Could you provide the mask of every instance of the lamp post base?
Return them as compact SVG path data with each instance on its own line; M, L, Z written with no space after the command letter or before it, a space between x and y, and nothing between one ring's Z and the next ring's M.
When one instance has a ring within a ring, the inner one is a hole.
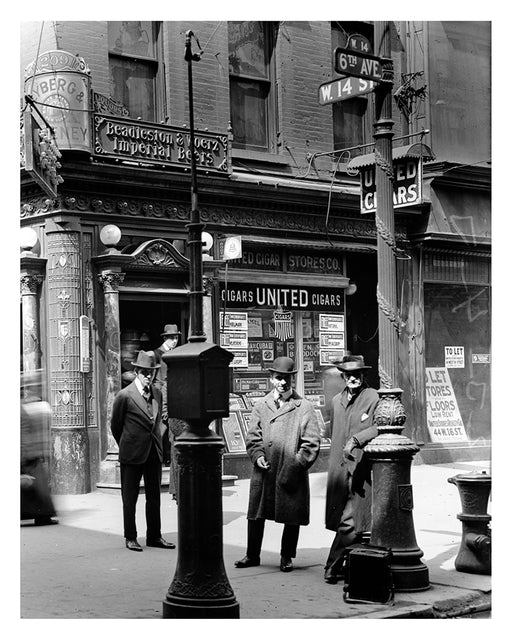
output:
M163 619L239 619L240 616L239 605L237 601L225 602L215 600L210 603L206 600L199 600L191 598L178 598L170 596L166 598L163 603Z

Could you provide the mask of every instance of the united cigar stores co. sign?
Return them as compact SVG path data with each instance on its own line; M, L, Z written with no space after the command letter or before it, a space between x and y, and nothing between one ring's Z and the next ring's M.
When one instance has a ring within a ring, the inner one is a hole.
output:
M190 167L192 155L190 145L190 135L186 129L108 115L96 113L94 117L94 153L101 157L127 160L160 165ZM195 159L197 168L219 173L229 173L231 169L227 134L195 131L194 140Z
M397 208L420 204L422 201L422 165L418 158L401 158L393 160L393 207ZM360 169L361 189L361 213L368 213L376 211L377 202L375 165Z

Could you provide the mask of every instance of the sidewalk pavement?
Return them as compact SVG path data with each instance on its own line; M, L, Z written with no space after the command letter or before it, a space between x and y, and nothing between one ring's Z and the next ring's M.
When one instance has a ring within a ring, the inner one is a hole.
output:
M323 579L323 568L334 534L324 528L324 513L326 473L310 473L311 499L311 524L302 528L293 573L279 572L279 547L282 525L267 521L260 567L236 569L233 562L245 555L246 533L246 514L249 480L237 480L234 486L223 488L223 522L224 560L227 577L240 604L240 619L447 618L490 609L491 593L491 577L457 572L453 564L461 542L461 523L455 516L462 510L457 487L447 482L450 476L473 471L490 470L488 460L435 465L413 465L411 469L414 503L413 513L417 543L424 553L422 560L428 565L431 588L422 592L396 593L393 604L348 604L343 601L343 583L328 586ZM140 495L137 510L137 524L144 553L136 553L126 550L122 533L121 495L96 491L90 494L55 496L59 525L39 527L26 523L21 524L21 619L147 619L162 618L162 603L175 572L177 551L145 547L144 495ZM177 508L168 493L162 493L162 533L167 540L177 542Z

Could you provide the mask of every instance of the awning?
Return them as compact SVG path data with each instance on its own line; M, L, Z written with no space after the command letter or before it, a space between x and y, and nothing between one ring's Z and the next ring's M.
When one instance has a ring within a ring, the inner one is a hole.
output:
M423 143L419 142L413 144L392 148L392 156L393 160L403 158L421 158L424 160L433 160L435 157L431 149ZM346 168L348 170L358 169L375 164L375 153L370 153L355 157L347 163Z

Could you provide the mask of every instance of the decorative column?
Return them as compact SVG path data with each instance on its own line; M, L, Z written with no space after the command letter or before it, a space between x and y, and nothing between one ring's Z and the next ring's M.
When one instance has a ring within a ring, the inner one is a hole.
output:
M79 320L82 313L82 261L79 226L72 219L55 222L50 221L47 226L48 350L49 376L52 417L50 434L52 457L51 479L52 491L56 494L80 494L90 492L90 455L85 412L84 383L83 374L80 370L80 331Z
M413 499L410 471L413 456L419 451L419 447L401 433L406 417L401 398L402 391L399 387L398 358L399 335L403 325L397 306L395 226L394 222L392 145L393 131L392 108L393 65L391 58L391 45L390 22L376 22L375 31L376 48L383 67L383 81L378 84L375 93L375 105L376 121L374 125L376 176L376 212L378 276L377 299L379 310L379 355L380 399L375 411L374 420L380 434L363 449L372 463L372 520L371 543L391 548L394 586L396 591L421 591L429 588L428 568L419 560L424 554L417 546L412 515Z
M38 370L41 366L40 325L38 307L38 291L41 284L44 280L42 273L46 263L46 259L37 258L22 258L20 276L22 311L22 326L23 330L22 341L23 356L22 354L22 370L25 372Z
M106 388L105 392L107 447L106 455L100 466L100 481L110 483L120 483L118 464L118 446L110 430L110 422L114 398L121 388L121 352L119 306L119 287L123 281L126 274L118 270L105 270L98 275L98 279L103 288L104 294L104 315L105 331L104 342L105 356Z

